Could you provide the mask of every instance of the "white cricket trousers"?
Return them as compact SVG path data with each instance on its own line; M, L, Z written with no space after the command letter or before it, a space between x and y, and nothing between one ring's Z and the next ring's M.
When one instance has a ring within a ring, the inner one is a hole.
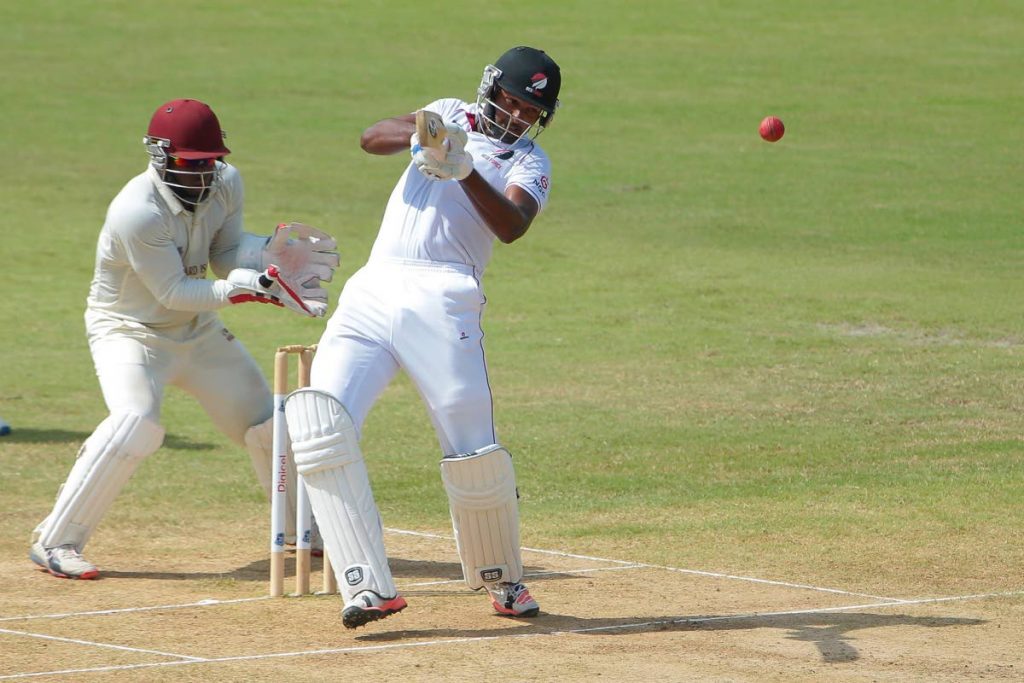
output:
M180 339L151 331L142 326L100 330L106 326L103 322L91 323L87 314L90 348L104 399L111 414L130 413L145 416L159 424L162 400L167 385L178 386L196 398L218 428L233 441L244 446L244 436L248 428L266 421L273 413L273 402L268 385L258 365L246 349L224 326L217 316L210 316L200 327L185 334L178 330Z
M492 397L488 380L481 324L485 298L472 266L414 260L374 258L349 279L321 338L311 371L311 387L332 393L348 411L359 435L369 410L400 368L406 372L423 398L445 455L467 453L497 442L492 411Z

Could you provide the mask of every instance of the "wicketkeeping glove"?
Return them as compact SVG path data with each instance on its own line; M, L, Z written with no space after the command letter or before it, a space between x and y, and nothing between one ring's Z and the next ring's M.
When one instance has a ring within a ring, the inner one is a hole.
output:
M279 224L262 253L262 267L276 265L289 281L306 284L312 277L324 282L332 281L334 271L340 262L336 240L330 235L314 227L302 223L293 222Z
M461 180L467 177L473 170L473 156L464 149L468 137L467 132L455 123L445 123L447 133L442 148L426 148L421 146L418 136L414 133L410 139L410 151L413 162L419 171L432 180L446 180L450 179Z
M299 287L285 277L277 266L271 265L263 272L251 269L237 268L231 271L226 280L236 287L228 299L234 304L250 302L267 303L282 307L286 307L298 313L312 317L322 317L327 311L327 291L317 287Z

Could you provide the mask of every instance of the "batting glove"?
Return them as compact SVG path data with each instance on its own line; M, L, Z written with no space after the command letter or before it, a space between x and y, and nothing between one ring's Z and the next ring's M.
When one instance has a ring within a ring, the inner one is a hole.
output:
M446 149L426 148L420 146L418 136L414 133L410 139L410 150L413 163L422 174L433 180L461 180L467 177L473 170L473 156L468 152L464 151L464 146L468 136L462 129L452 124L446 124L449 134L444 143Z
M445 144L449 152L460 153L464 151L465 146L468 141L468 134L462 127L457 124L449 122L444 125L447 133L445 140Z

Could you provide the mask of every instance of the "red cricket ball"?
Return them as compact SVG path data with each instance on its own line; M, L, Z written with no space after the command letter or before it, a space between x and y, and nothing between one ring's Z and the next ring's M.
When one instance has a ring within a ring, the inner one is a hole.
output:
M779 140L783 137L785 130L783 123L778 117L772 116L768 116L762 120L759 129L760 136L765 140L769 142L775 142Z

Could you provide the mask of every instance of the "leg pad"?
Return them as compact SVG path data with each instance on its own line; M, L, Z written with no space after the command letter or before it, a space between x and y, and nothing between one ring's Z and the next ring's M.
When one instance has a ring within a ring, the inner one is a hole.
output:
M165 431L159 424L144 416L128 413L109 415L86 440L66 481L59 491L54 509L38 530L40 543L47 548L68 544L74 545L80 552L124 485L129 479L142 459L156 451L162 443Z
M384 547L382 522L374 500L365 464L351 418L340 402L332 394L312 389L300 389L289 395L285 402L285 411L297 469L305 480L310 501L328 555L334 563L342 594L348 604L358 592L370 589L385 599L397 596Z
M441 461L441 475L448 496L452 522L465 579L470 588L479 589L485 585L503 582L518 582L523 575L519 535L519 514L514 472L511 455L500 445L495 444L468 454L444 457Z

